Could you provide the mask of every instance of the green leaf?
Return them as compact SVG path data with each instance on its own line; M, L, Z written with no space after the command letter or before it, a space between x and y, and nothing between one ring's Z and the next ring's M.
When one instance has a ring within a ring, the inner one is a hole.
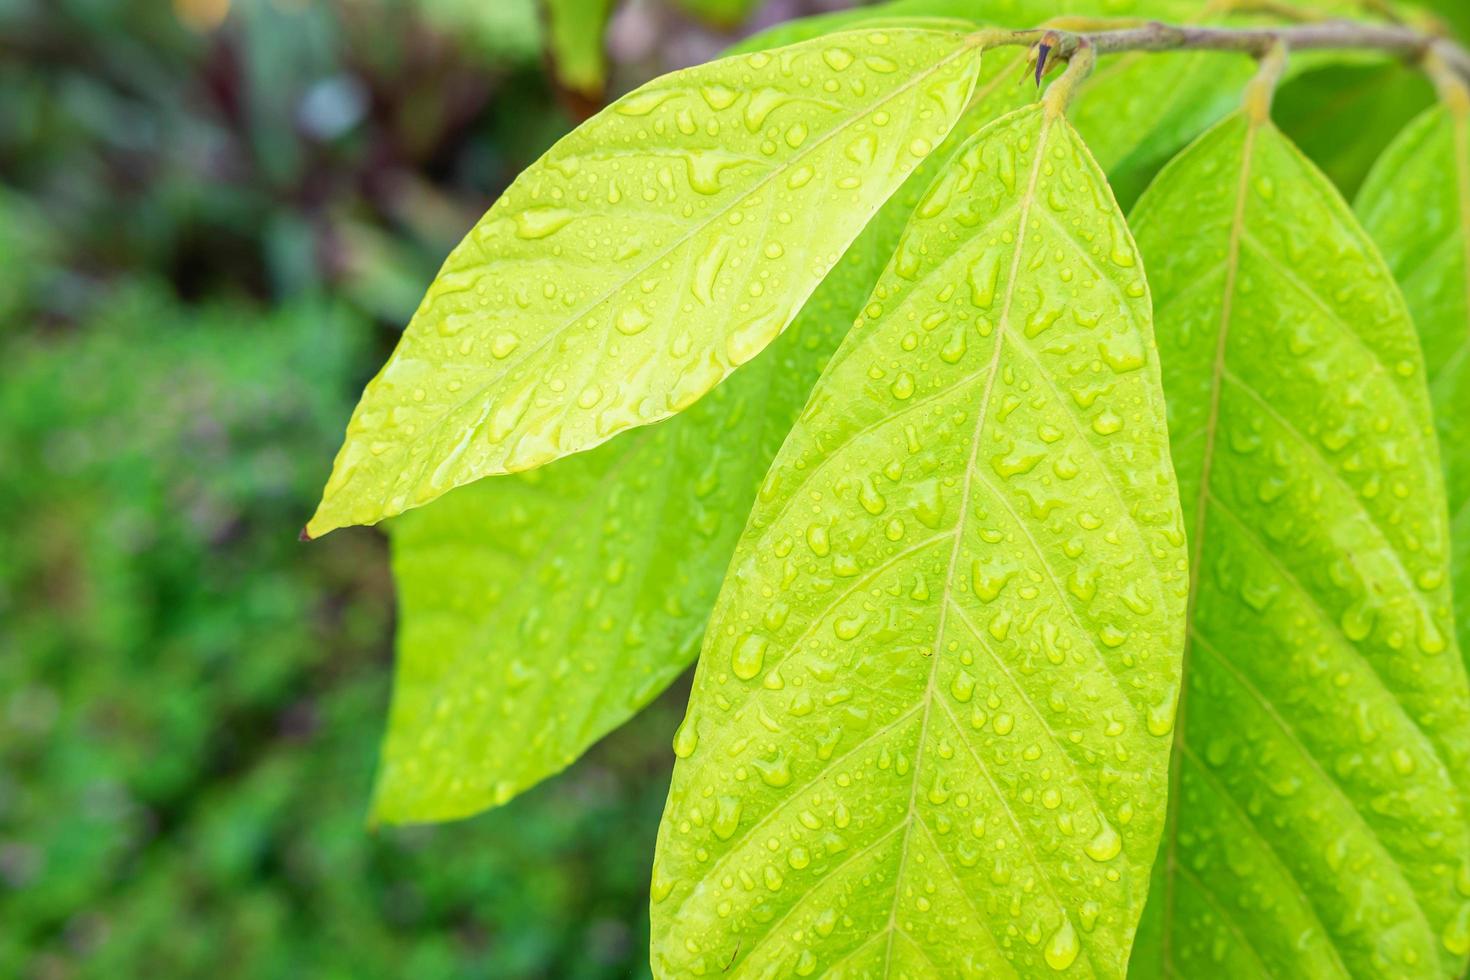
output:
M1395 60L1380 64L1330 64L1301 74L1285 83L1274 100L1273 115L1282 131L1318 165L1340 191L1349 197L1357 191L1373 162L1400 130L1432 102L1433 90L1419 70Z
M678 6L694 16L718 26L732 27L740 24L760 6L762 0L676 0Z
M773 346L686 412L654 427L523 475L478 481L390 523L400 606L396 695L376 795L375 818L391 822L449 819L493 806L561 769L660 691L692 658L756 488L830 355L864 305L912 213L934 177L977 130L1030 94L986 66L972 102L949 136L887 201ZM637 630L606 629L605 624L638 623Z
M486 475L530 469L685 409L777 336L879 206L950 129L966 102L981 58L976 39L953 33L901 30L848 35L711 63L663 77L620 100L566 137L518 179L448 259L387 365L365 390L308 533L314 536L350 523L373 523Z
M1037 105L985 128L934 184L859 320L827 369L768 475L711 619L687 717L674 742L679 759L660 835L652 888L653 967L656 975L1040 975L1052 968L1121 976L1163 818L1169 718L1176 692L1187 574L1144 281L1129 234L1100 174L1065 119Z
M738 41L725 52L726 56L732 56L777 48L813 40L866 25L875 20L887 20L882 12L888 4L876 4L828 12L781 22Z
M1130 207L1159 170L1178 150L1237 107L1240 92L1255 71L1253 61L1212 51L1130 52L1103 58L1095 72L1084 83L1071 113L1074 123L1108 177L1118 202ZM1310 51L1294 56L1287 73L1316 76L1316 69L1332 68L1340 60L1371 57L1358 52ZM1294 78L1286 86L1292 111L1302 117L1325 110ZM1237 28L1259 24L1260 17L1220 16L1201 17L1199 8L1176 18L1182 21ZM1376 58L1356 67L1364 71L1395 69L1399 75L1412 74L1399 65ZM1373 105L1375 110L1387 111L1392 97L1387 93ZM1148 16L1168 18L1167 3L1148 4L1159 9ZM1342 128L1334 131L1339 141L1344 141ZM1351 128L1363 128L1356 119Z
M1459 0L1421 0L1422 6L1434 11L1447 19L1460 37L1470 37L1470 9Z
M556 76L564 86L590 98L601 97L606 79L606 59L604 47L604 37L614 0L546 0L548 42Z
M498 805L564 767L659 693L692 659L757 486L825 362L860 311L907 218L901 199L917 195L904 189L889 202L828 275L781 338L684 414L528 473L477 481L390 522L400 622L393 708L375 798L375 818L390 822L452 819Z
M1095 73L1085 81L1071 114L1077 129L1106 173L1118 201L1132 204L1161 166L1185 144L1236 107L1239 92L1254 71L1251 60L1207 51L1185 52L1132 52L1103 57ZM1058 19L1057 6L1048 0L897 0L887 3L806 18L778 25L737 45L733 50L750 50L814 38L835 30L898 24L919 26L923 18L969 19L972 23L1019 29L1041 26ZM1238 25L1242 18L1202 17L1203 7L1195 0L1090 0L1066 5L1065 17L1119 18L1119 26L1142 17L1178 22ZM1024 76L1025 48L997 49L987 57L982 77L1002 78L1018 95L1026 92L1016 82ZM1338 52L1307 52L1299 59L1315 65L1340 56Z
M542 30L536 0L503 0L490 4L477 0L403 0L385 6L390 10L400 6L408 6L421 13L425 21L437 31L453 36L458 43L470 49L475 56L502 64L507 62L517 65L533 64L539 57L542 47ZM378 16L378 8L368 5L369 16Z
M1126 204L1134 201L1155 173L1177 150L1236 106L1240 89L1253 73L1252 61L1215 52L1135 52L1106 56L1083 86L1071 114L1077 129L1106 173L1119 200ZM897 0L887 3L806 18L778 25L739 44L734 50L751 50L813 38L838 30L897 24L917 26L922 18L968 19L974 23L1019 29L1042 26L1058 18L1057 6L1049 0ZM1142 17L1181 22L1200 22L1201 5L1193 0L1091 0L1065 8L1067 17L1121 17L1120 24ZM1026 100L1031 88L1019 83L1025 75L1026 50L1020 46L991 51L982 70L982 85L986 77L1002 80L1014 94ZM1223 23L1216 15L1205 23Z
M1412 312L1424 351L1446 479L1452 524L1454 592L1461 653L1470 658L1470 424L1470 250L1470 108L1458 103L1453 108L1439 107L1424 113L1394 141L1373 170L1356 205L1364 224L1383 252Z
M1170 164L1141 200L1132 220L1153 286L1173 454L1190 538L1193 593L1170 791L1170 822L1130 974L1152 976L1300 977L1433 975L1436 961L1447 969L1466 951L1467 830L1460 796L1470 775L1470 696L1455 647L1447 575L1449 539L1421 356L1403 300L1376 251L1330 183L1272 124L1237 114L1218 125Z
M1118 200L1126 206L1134 202L1155 173L1176 151L1236 106L1240 91L1254 70L1250 60L1208 51L1183 52L1131 52L1104 59L1082 87L1071 114L1077 128L1108 177Z

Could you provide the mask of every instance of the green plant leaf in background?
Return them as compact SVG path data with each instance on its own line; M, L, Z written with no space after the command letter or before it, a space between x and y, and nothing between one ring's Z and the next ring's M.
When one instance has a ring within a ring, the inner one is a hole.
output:
M607 71L604 36L615 0L544 0L546 5L547 37L555 75L563 85L589 98L598 98L603 92Z
M529 469L602 442L624 429L663 419L687 407L775 338L884 200L948 132L966 103L980 60L978 40L950 32L903 30L846 35L714 62L663 77L625 97L566 137L520 177L450 256L388 363L364 392L309 532L313 537L347 523L373 523L486 475Z
M421 13L425 20L438 30L450 34L485 58L517 64L533 64L541 52L543 33L536 0L497 0L493 3L486 3L481 0L384 0L389 9L399 5L409 6Z
M1282 131L1321 168L1342 194L1351 197L1361 185L1372 163L1400 130L1432 102L1433 90L1420 71L1399 61L1382 63L1322 65L1286 81L1274 100L1273 116Z
M731 28L739 25L751 15L761 4L761 0L674 0L679 7L698 18L719 27Z
M981 132L935 182L859 320L827 369L768 476L712 617L688 715L674 743L678 761L655 860L652 915L654 974L805 975L1036 975L1058 970L1121 976L1164 815L1163 795L1187 578L1143 273L1127 230L1094 163L1061 115L1041 105L1014 113Z
M1189 534L1194 585L1170 795L1170 818L1130 972L1134 976L1418 976L1451 969L1467 951L1467 831L1460 793L1470 776L1467 680L1455 650L1447 569L1449 538L1421 356L1402 298L1376 251L1331 184L1261 113L1232 115L1172 162L1140 201L1132 220L1153 286L1173 452Z
M1446 95L1445 105L1427 111L1402 133L1374 168L1356 205L1364 225L1382 250L1412 312L1424 350L1446 478L1452 526L1454 588L1461 653L1470 656L1470 120L1470 107L1462 89Z
M1094 74L1082 85L1072 114L1076 127L1107 174L1115 196L1126 207L1133 203L1162 164L1190 140L1235 107L1241 87L1248 81L1254 68L1247 58L1221 57L1218 52L1190 51L1166 53L1131 52L1103 59ZM1219 17L1204 22L1219 24Z

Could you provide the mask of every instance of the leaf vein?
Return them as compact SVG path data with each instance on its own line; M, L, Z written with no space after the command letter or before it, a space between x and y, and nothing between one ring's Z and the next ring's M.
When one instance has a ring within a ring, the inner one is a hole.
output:
M1346 651L1365 665L1388 701L1395 705L1403 719L1422 740L1426 751L1434 759L1445 779L1450 780L1450 770L1438 747L1411 713L1406 710L1396 692L1389 686L1373 661L1343 631L1341 624L1329 612L1320 601L1281 560L1275 552L1226 504L1212 493L1206 493L1206 500L1242 532L1244 538L1306 602L1327 628L1328 633L1338 638Z
M1082 776L1080 767L1063 739L1059 737L1038 709L1029 691L1022 686L1005 662L983 637L980 631L960 606L956 602L955 609L960 619L979 644L996 663L1036 719L1041 725L1063 758L1067 759L1076 783L1080 786L1086 799L1101 817L1105 812L1093 789Z
M1006 796L969 738L964 735L964 731L947 702L939 700L940 707L954 729L958 741L962 743L1001 805L1030 863L1037 871L1037 879L1064 919L1071 920L1066 905L1062 902L1044 866L1037 857L1029 839ZM1089 943L1080 941L1081 953L1091 974L1096 972L1092 966ZM1078 930L1079 938L1086 932Z
M820 885L839 876L846 868L871 854L897 834L905 825L901 819L875 839L857 850L830 869L816 876L805 892L799 896L787 911L770 926L764 927L762 936L745 955L747 962L761 950L767 947L783 926L801 909L817 896Z
M1260 829L1247 809L1192 750L1187 743L1180 743L1180 758L1191 763L1194 769L1238 818L1250 835L1261 843L1264 853L1291 886L1303 909L1326 941L1325 945L1336 962L1342 977L1351 977L1332 939L1332 934L1326 927L1315 905L1307 895L1302 882L1286 863L1269 835ZM1174 870L1179 870L1184 866L1176 865Z
M1297 731L1276 708L1260 689L1256 687L1230 659L1196 627L1192 632L1195 642L1257 703L1280 730L1288 742L1317 774L1323 783L1351 812L1406 890L1415 897L1414 911L1419 923L1430 937L1435 934L1420 903L1417 891L1407 880L1403 868L1370 820L1367 813L1348 793L1345 786L1323 767L1321 763L1306 745Z
M772 808L747 830L732 838L729 847L697 881L707 881L714 877L732 857L739 853L738 845L745 841L773 820L789 806L794 805L804 793L827 777L830 771L887 734L900 727L919 713L922 704L915 704L886 724L867 735L846 752L829 762L808 782L788 793L782 804ZM695 891L691 888L676 908L674 919L683 911Z
M1406 566L1399 551L1376 516L1364 504L1361 496L1342 476L1338 469L1299 428L1283 415L1250 384L1227 368L1222 371L1222 380L1234 385L1259 405L1262 410L1307 450L1310 455L1319 462L1333 481L1344 492L1368 525L1374 530L1392 559L1392 564L1407 587L1406 591L1428 616L1433 614L1429 604L1422 596Z
M1018 233L989 365L989 373L978 404L968 452L956 521L954 541L944 579L938 612L929 673L921 700L924 710L917 747L908 809L909 819L914 818L929 721L933 704L938 668L957 565L963 544L962 526L967 517L981 439L1008 332L1010 313L1016 291L1016 275L1022 263L1029 214L1033 203L1051 124L1051 115L1043 116L1025 192L1018 203ZM900 867L895 882L889 922L891 927L896 924L901 883L907 869L908 835L906 831ZM885 975L891 966L892 944L891 938L885 958Z

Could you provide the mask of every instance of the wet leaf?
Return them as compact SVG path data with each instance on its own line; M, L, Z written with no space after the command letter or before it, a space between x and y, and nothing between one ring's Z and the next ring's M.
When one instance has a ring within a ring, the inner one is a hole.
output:
M774 345L686 412L652 428L523 475L478 481L390 523L400 606L396 692L376 798L376 817L392 822L444 819L492 807L561 769L654 696L691 661L757 486L831 353L858 316L917 204L935 176L978 129L1031 96L986 66L972 101L952 132L887 201ZM623 621L641 624L629 633L598 627ZM616 563L618 583L609 584L602 571ZM477 686L486 692L480 700L467 695Z
M1179 149L1238 104L1240 90L1254 70L1249 59L1222 57L1214 51L1159 52L1132 52L1105 58L1082 88L1071 114L1077 127L1110 180L1119 201L1130 206L1162 164Z
M1453 968L1467 950L1467 831L1460 793L1470 780L1470 698L1455 644L1448 577L1449 537L1422 360L1405 304L1377 252L1329 182L1273 125L1236 114L1217 126L1169 165L1141 200L1132 220L1153 286L1173 452L1189 532L1194 586L1170 791L1170 819L1131 971L1132 976L1419 976Z
M1379 246L1406 299L1422 342L1447 486L1452 532L1454 593L1461 654L1470 658L1470 269L1470 107L1457 103L1453 109L1443 106L1424 113L1395 140L1372 171L1356 206L1364 225Z
M496 806L562 768L658 694L692 661L730 556L762 477L823 365L856 317L892 250L907 213L890 208L917 193L900 190L849 249L780 339L703 400L676 417L528 473L477 481L390 522L400 619L394 701L376 796L375 816L390 822L448 819Z
M673 744L679 758L659 840L651 895L655 975L963 975L1122 974L1163 818L1169 718L1177 685L1187 575L1142 267L1101 175L1067 122L1040 105L1011 114L982 131L935 182L859 320L829 365L767 477L712 616L687 717Z
M449 257L389 362L364 391L309 532L314 536L346 524L376 522L483 476L530 469L684 410L775 338L884 200L947 133L966 102L980 61L975 40L949 32L900 30L845 35L711 63L663 77L625 97L566 137L520 177Z

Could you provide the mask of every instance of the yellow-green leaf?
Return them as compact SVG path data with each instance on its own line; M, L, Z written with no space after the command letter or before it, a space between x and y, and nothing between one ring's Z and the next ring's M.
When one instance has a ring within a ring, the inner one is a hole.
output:
M948 137L888 200L813 294L784 336L705 399L666 422L523 475L479 481L390 523L399 600L398 664L394 703L375 800L375 817L392 822L444 819L479 812L559 771L653 696L691 660L757 486L827 358L860 312L930 180L982 125L1031 96L987 63L971 104ZM609 624L637 623L637 629L607 628Z
M903 199L918 194L906 188L894 196L833 269L783 336L699 403L676 417L528 473L479 481L389 522L400 605L394 699L375 798L374 816L389 822L448 820L495 806L560 770L659 693L692 659L757 486L824 364L864 304L904 225Z
M1412 312L1424 351L1447 485L1452 526L1454 595L1461 653L1470 659L1470 120L1470 106L1461 102L1428 110L1397 138L1373 169L1356 206L1366 228L1382 250Z
M1422 360L1403 300L1380 256L1330 183L1270 122L1236 113L1171 162L1141 200L1132 220L1153 286L1172 446L1190 539L1193 592L1170 791L1170 822L1130 974L1136 977L1394 977L1442 975L1465 955L1467 941L1467 831L1461 793L1470 782L1470 695L1455 644L1448 579L1449 535Z
M1205 51L1133 52L1103 57L1093 75L1085 81L1070 116L1108 177L1117 199L1129 205L1166 160L1183 145L1236 106L1239 91L1254 70L1249 59ZM812 38L834 31L884 25L921 26L927 18L967 19L978 25L1025 29L1071 18L1115 18L1118 28L1145 17L1175 22L1200 22L1207 9L1195 0L1085 0L1059 8L1048 0L892 0L885 3L810 17L778 25L737 45L736 50L750 50ZM1017 47L995 50L986 60L983 77L1003 82L1009 94L1025 97L1031 90L1017 83L1025 76L1026 49ZM1239 21L1213 14L1202 22L1216 24ZM1303 57L1327 58L1325 52L1312 52Z
M827 369L768 475L710 621L688 715L674 742L679 761L660 833L652 889L653 966L656 975L805 976L1122 975L1160 829L1187 578L1143 268L1102 176L1065 119L1040 105L1014 113L980 132L934 184L860 318Z
M628 95L569 135L519 177L448 259L388 363L363 393L309 534L381 520L483 476L530 469L683 410L776 337L883 201L948 132L969 96L981 55L976 39L945 31L897 30L848 34L715 62L665 76Z

